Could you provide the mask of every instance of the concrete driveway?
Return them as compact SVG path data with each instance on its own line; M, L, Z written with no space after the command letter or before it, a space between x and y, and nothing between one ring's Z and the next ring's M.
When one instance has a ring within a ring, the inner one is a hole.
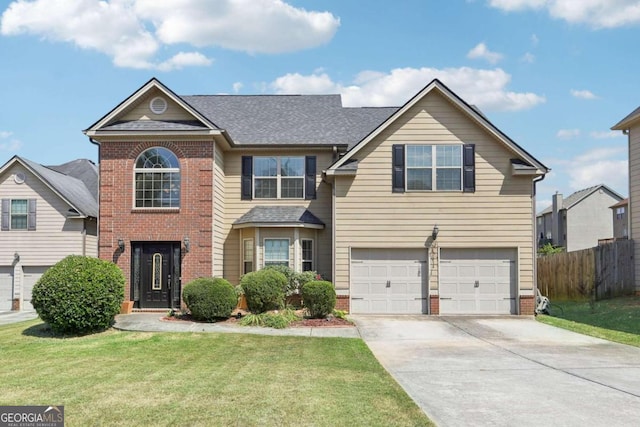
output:
M539 323L532 318L518 317L492 317L488 318L420 316L351 316L355 320L363 338L378 359L434 422L441 426L620 426L640 426L640 349L585 336Z

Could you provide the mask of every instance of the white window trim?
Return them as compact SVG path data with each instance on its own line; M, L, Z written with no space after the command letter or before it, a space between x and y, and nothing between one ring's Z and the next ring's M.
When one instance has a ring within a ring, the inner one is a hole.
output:
M462 192L464 187L463 178L463 172L464 166L463 162L464 148L462 144L409 144L405 146L405 166L404 170L405 188L405 192ZM432 189L428 190L416 189L409 189L408 173L410 169L431 169L431 179ZM437 169L457 169L460 173L460 189L437 189ZM442 147L451 146L457 146L461 147L460 154L460 166L437 166L437 147ZM409 157L409 152L408 147L431 147L431 152L432 166L409 166L408 155Z
M245 265L248 261L252 263L252 270L250 271L255 271L255 265L256 265L255 261L256 251L254 245L254 239L252 238L243 238L242 241L242 274L244 274L248 273L245 269ZM252 258L249 261L246 256L246 242L249 242L247 241L251 241L252 250L253 254Z
M287 266L291 267L291 253L290 255L291 247L291 242L289 238L280 238L273 237L269 238L263 238L263 252L262 267L264 268L267 264L266 253L267 255L266 244L267 241L276 240L278 241L283 240L287 240L287 260L282 259L278 260L267 260L270 262L282 262L287 261Z
M10 199L9 204L9 230L24 231L29 230L29 199ZM13 204L14 200L16 202L21 201L26 202L26 212L23 214L14 214L13 209ZM13 220L14 216L19 217L25 217L25 228L13 228Z
M254 165L252 176L252 185L253 199L260 200L273 200L277 199L292 200L305 200L305 177L306 171L305 156L254 156L252 160L255 166L256 159L276 159L276 176L259 176L255 174L255 167ZM283 177L281 174L281 160L283 157L288 158L295 158L302 159L303 165L303 174L299 176L289 176ZM282 187L282 178L289 179L287 178L296 179L301 179L302 183L302 193L301 197L282 197L281 193ZM257 197L256 192L257 188L256 183L256 179L272 179L276 180L276 198L266 197Z
M181 168L139 168L135 167L140 156L148 150L155 148L161 148L165 149L174 155L180 164L180 160L174 151L164 146L153 146L145 149L138 154L134 161L132 189L133 187L132 198L132 210L179 210L182 205L182 178ZM170 207L164 206L154 206L152 207L136 206L137 200L136 178L138 173L178 173L180 181L180 196L179 205Z

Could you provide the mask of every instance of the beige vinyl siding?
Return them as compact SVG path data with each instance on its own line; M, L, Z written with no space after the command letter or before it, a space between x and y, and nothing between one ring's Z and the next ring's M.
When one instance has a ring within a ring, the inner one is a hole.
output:
M214 148L213 201L213 246L212 250L213 258L213 275L216 277L222 277L224 274L224 235L225 195L224 154L216 142Z
M438 247L517 248L519 255L519 287L530 291L533 287L533 239L534 235L532 185L531 177L512 177L510 159L516 157L515 153L509 152L504 145L478 126L436 92L431 92L356 154L359 163L356 177L336 177L336 269L335 280L337 289L347 289L349 282L349 248L424 248L428 246L434 225L438 224L440 232L436 242ZM416 192L392 193L392 144L458 144L475 143L476 175L476 193L450 192ZM434 246L429 253L430 289L437 290L437 251Z
M628 216L630 219L630 234L629 238L634 239L635 249L636 253L640 253L640 124L637 124L629 129L629 209ZM635 262L636 292L640 292L640 257L636 255Z
M194 120L195 118L187 112L183 108L157 89L154 89L139 99L124 116L118 117L118 120L128 121L133 120ZM148 105L153 98L160 96L167 102L167 107L164 113L159 115L152 112Z
M225 153L225 198L224 227L223 231L225 256L224 263L224 276L232 283L237 283L239 279L241 262L240 233L238 229L232 229L232 223L255 206L261 205L268 206L305 206L325 224L325 228L317 232L317 241L315 238L316 260L316 271L329 280L332 276L331 265L331 187L326 183L322 181L322 171L332 165L332 153L330 149L324 150L319 149L305 150L288 149L290 150L249 150L241 152L229 151ZM265 199L241 200L241 159L242 155L259 156L288 156L297 155L301 156L316 155L316 180L317 196L316 200L292 199ZM265 229L261 228L260 232L261 240Z
M0 265L11 265L14 259L14 253L19 253L22 265L51 265L70 254L85 254L91 256L97 256L97 240L95 236L87 236L83 235L84 219L80 218L66 218L66 213L70 207L37 177L19 165L15 165L4 173L0 182L0 198L19 199L37 199L36 214L36 231L18 230L0 231ZM16 184L13 179L13 174L20 172L25 173L26 179L23 184Z

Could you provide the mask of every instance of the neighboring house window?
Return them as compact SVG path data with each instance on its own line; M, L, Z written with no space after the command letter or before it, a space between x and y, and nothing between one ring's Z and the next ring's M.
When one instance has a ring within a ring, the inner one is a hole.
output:
M242 165L241 198L245 200L258 199L316 199L316 156L279 156L262 157L242 156Z
M313 240L307 239L301 239L302 249L302 271L314 271L313 264Z
M623 207L618 207L616 210L616 218L619 219L623 219L625 211L625 208Z
M475 192L475 144L457 145L427 145L409 144L407 145L392 145L392 185L393 192L417 191L454 191Z
M253 271L253 265L254 251L253 246L254 242L253 239L243 239L243 275Z
M154 147L143 152L137 159L135 165L135 207L140 208L180 208L180 196L181 180L179 164L177 157L168 149L161 147Z
M14 230L27 230L31 231L36 230L36 207L37 203L36 199L2 199L2 208L1 228L3 231Z
M264 266L275 265L282 265L289 266L289 239L264 239Z

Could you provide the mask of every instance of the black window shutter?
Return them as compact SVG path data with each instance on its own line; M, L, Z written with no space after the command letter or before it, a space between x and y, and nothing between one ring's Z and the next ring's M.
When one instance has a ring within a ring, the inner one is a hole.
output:
M241 175L241 200L252 200L252 156L242 156Z
M2 199L1 204L1 230L4 231L8 231L10 228L10 199Z
M405 146L400 144L392 146L392 192L404 192L405 190Z
M475 192L475 144L465 144L463 147L463 192Z
M316 156L305 156L305 199L308 200L316 199Z
M36 229L36 210L37 200L35 199L28 199L28 210L27 229L31 231L37 230Z

